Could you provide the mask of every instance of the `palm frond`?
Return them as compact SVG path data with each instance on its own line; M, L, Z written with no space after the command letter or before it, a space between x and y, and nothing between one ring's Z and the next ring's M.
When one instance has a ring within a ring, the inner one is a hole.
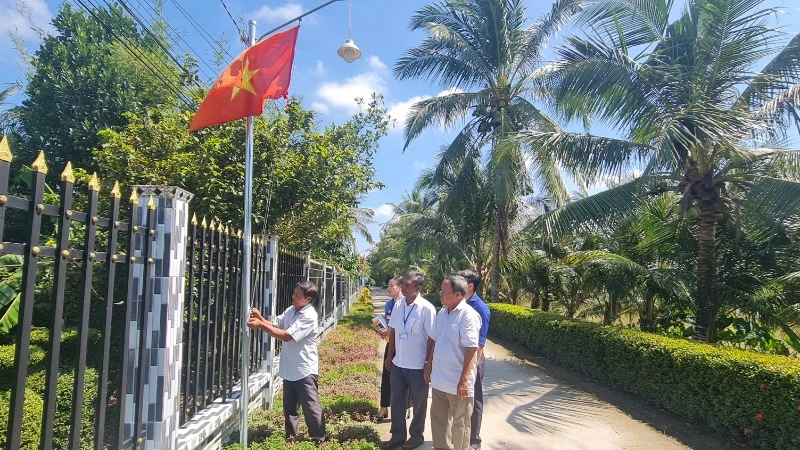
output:
M424 130L433 125L451 126L468 115L471 109L478 105L483 104L490 93L485 90L475 93L453 93L421 100L412 106L406 120L404 133L406 137L403 150L407 149L411 141L417 138Z
M606 0L588 3L578 22L581 25L587 25L594 28L607 30L624 35L625 46L632 47L649 44L661 40L669 23L669 17L673 4L673 0Z

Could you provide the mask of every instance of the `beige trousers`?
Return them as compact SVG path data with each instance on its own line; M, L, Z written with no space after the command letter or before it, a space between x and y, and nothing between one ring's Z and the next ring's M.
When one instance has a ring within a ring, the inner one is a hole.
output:
M432 388L432 401L430 411L431 428L433 440L433 447L437 450L468 450L470 445L470 424L474 401L474 397L460 398L456 395L449 394Z

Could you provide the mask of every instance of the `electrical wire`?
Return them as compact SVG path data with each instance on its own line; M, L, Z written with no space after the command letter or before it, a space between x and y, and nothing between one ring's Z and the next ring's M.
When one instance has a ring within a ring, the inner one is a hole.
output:
M138 15L134 13L124 0L117 0L119 3L132 18L136 21L146 34L150 35L153 41L176 66L180 71L181 69L190 81L196 86L202 89L203 87L196 80L192 74L188 72L183 65L166 47L159 37L155 35Z
M218 70L205 60L201 58L199 52L196 51L170 23L169 21L164 20L164 22L170 30L173 44L179 49L184 52L195 56L201 64L202 63L210 72L210 73L198 65L198 69L202 72L203 76L208 80L213 80L217 71ZM155 22L157 17L159 14L154 5L146 0L137 0L137 4L141 7L140 11L145 12L149 16L151 25ZM185 46L184 48L178 41L179 39ZM144 10L149 8L149 12Z
M174 5L176 6L179 11L199 33L202 38L213 48L218 48L231 59L235 58L228 50L223 47L218 43L211 42L215 39L206 31L203 28L176 0L171 0Z
M141 48L128 46L124 39L118 38L134 56L137 56L134 50L139 52L137 59L144 64L153 72L157 72L160 74L159 79L166 85L170 86L172 91L177 93L178 97L193 111L196 107L191 97L164 79L169 74L179 86L183 86L184 80L176 73L174 69L183 69L178 62L173 59L178 67L172 67L163 61L158 59L153 59L143 52ZM98 0L97 5L92 0L87 0L89 4L98 9L106 9L112 17L124 22L125 18L108 0L103 0L108 8L102 8ZM139 42L144 49L153 54L160 53L151 45L147 45L147 40L143 39ZM150 31L153 40L157 41L159 39ZM108 28L113 32L113 28L109 26ZM138 35L138 30L133 31Z
M241 36L243 35L243 31L240 29L238 24L233 17L228 9L228 8L224 0L220 0L221 3L223 7L233 23L237 30L237 33Z
M138 55L128 43L127 40L118 35L116 31L101 18L96 14L95 10L100 8L91 2L91 0L86 1L91 4L93 8L91 8L84 3L83 0L75 0L78 4L90 14L95 21L99 24L117 40L133 57L141 62L148 71L149 71L171 91L176 95L176 100L184 102L187 107L191 110L195 109L195 104L186 97L181 92L177 90L173 84L168 82L164 77L163 74L156 70L149 64L153 62L139 53Z

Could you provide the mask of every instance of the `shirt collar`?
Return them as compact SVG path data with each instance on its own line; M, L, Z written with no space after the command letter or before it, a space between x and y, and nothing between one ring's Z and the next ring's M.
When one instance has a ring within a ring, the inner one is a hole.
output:
M473 295L466 301L469 303L474 303L478 301L482 301L482 299L476 294L478 293L473 293Z
M466 301L461 301L453 310L449 310L448 313L449 314L453 312L458 311L462 309L467 306L466 303Z

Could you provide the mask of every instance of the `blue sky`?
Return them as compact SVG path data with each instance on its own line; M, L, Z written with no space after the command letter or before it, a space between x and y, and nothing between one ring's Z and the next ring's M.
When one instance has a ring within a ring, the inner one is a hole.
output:
M305 106L318 110L323 122L343 122L356 110L355 97L368 97L373 90L384 95L390 114L397 119L397 126L382 142L375 160L378 179L386 185L386 189L370 192L361 204L376 211L376 221L383 223L391 217L392 210L388 204L399 202L404 192L411 190L420 172L432 165L439 147L450 140L453 134L447 130L429 130L403 153L402 123L409 106L427 96L434 96L451 88L420 81L398 81L392 75L392 66L402 53L422 40L424 34L408 32L407 23L413 12L430 1L426 0L352 0L352 37L363 53L362 59L349 65L336 56L336 49L348 36L348 19L349 1L345 0L331 5L303 21L298 40L291 93L303 98ZM163 7L171 27L181 34L176 53L189 51L202 61L204 78L215 78L222 68L214 65L214 48L177 8L176 3L184 9L203 31L215 39L224 36L229 40L228 52L235 57L243 48L237 41L237 29L219 0L166 0ZM49 18L57 13L61 1L50 0L0 0L0 65L0 86L24 78L24 65L9 36L13 32L25 40L25 46L31 51L37 48L38 38L27 23L32 22L47 31ZM257 19L259 34L324 2L324 0L270 0L260 1L224 0L230 13L244 26L249 19ZM795 34L800 26L800 2L796 0L770 0L768 4L784 7L776 20L786 33ZM547 0L528 0L528 16L535 18L543 14L552 4ZM147 21L150 17L152 0L124 0ZM17 4L24 1L25 14L19 14ZM367 249L368 245L359 238L359 251ZM370 227L377 239L380 224ZM591 130L602 135L606 130L599 128Z

